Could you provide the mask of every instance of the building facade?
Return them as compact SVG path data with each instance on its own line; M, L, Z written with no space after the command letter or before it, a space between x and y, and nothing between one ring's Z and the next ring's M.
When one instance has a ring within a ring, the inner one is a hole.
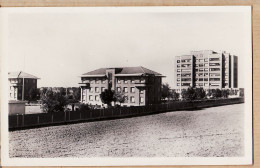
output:
M230 53L222 52L215 52L211 50L206 50L202 51L193 51L188 55L176 56L175 59L174 69L175 83L175 88L177 92L181 92L182 89L186 89L189 87L201 87L205 89L205 90L212 89L234 88L238 88L238 60L237 56L231 55Z
M104 106L100 98L100 94L106 89L110 89L123 94L126 98L125 102L120 104L123 106L144 106L148 104L157 104L161 102L161 91L162 75L158 73L148 69L140 66L141 67L133 67L111 68L102 68L86 73L81 76L81 84L80 82L81 90L81 103L87 103L93 105ZM119 104L118 102L115 104Z
M31 89L37 89L37 81L39 78L37 77L21 71L17 72L9 72L8 75L9 93L9 100L20 100L24 101L25 100L29 100L29 93Z

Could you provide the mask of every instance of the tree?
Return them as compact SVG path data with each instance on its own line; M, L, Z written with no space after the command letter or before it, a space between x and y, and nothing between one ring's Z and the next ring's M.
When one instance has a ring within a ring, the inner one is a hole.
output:
M40 96L40 93L38 89L32 88L29 90L29 101L34 101L39 100Z
M203 88L195 88L196 99L201 99L205 98L206 94Z
M222 97L222 93L220 89L212 89L212 97L215 98L221 98Z
M55 92L50 89L45 92L47 93L42 93L41 98L41 100L43 111L49 113L63 111L66 105L68 105L68 101L66 96L62 95L59 91Z
M106 89L100 94L101 101L104 102L102 103L109 105L107 106L111 106L111 102L114 101L115 101L115 97L114 96L115 92L109 89L110 90Z
M186 91L185 89L183 90L182 90L181 94L183 99L186 100L195 100L196 99L196 95L195 90L193 87L189 87Z
M121 105L121 103L125 103L126 99L127 101L127 96L125 96L123 92L119 91L116 91L114 94L114 99L115 101L120 103L120 107Z
M170 97L174 100L178 100L180 96L180 94L173 90L171 93L171 96Z
M171 95L170 87L168 83L164 83L166 84L162 84L161 89L162 87L161 91L162 95L161 94L162 99L169 98Z
M222 89L224 90L221 90L222 97L224 98L228 98L229 94L229 90L228 90Z
M73 87L72 90L73 93L72 93L75 100L80 101L81 95L81 89L78 87Z

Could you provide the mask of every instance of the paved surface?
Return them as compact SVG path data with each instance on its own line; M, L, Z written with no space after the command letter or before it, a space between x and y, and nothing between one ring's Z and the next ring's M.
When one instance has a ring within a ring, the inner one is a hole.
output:
M235 105L230 105L203 109L195 111L181 111L131 118L115 120L94 122L49 127L11 132L9 133L10 141L10 157L103 157L101 156L110 157L224 157L243 156L243 113L244 104L237 104Z

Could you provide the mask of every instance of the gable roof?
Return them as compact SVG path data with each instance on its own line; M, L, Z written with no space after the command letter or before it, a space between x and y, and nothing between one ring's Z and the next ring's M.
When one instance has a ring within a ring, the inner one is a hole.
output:
M8 72L8 78L24 78L37 79L41 79L33 75L26 73L22 71L18 71L16 72Z
M127 75L125 76L134 75L149 75L162 76L161 74L146 68L142 67L143 66L139 66L137 67L122 67L106 68L102 68L92 71L82 74L82 76L100 76L105 76L106 74L106 70L111 69L115 69L115 75L118 76L122 76Z

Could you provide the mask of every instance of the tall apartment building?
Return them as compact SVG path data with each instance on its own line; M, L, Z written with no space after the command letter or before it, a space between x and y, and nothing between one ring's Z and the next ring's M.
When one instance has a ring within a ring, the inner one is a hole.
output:
M207 90L209 89L236 88L238 87L238 60L237 56L232 55L223 51L218 53L211 50L205 50L203 51L193 51L188 55L176 56L175 59L174 69L175 81L175 89L180 93L182 89L186 89L189 87L201 87Z
M162 76L161 74L140 66L138 67L102 68L86 73L81 76L81 84L80 82L81 90L81 102L90 104L95 105L104 106L100 98L100 94L106 89L110 89L115 91L122 92L127 98L126 102L121 104L123 106L143 106L149 104L155 104L160 103L161 99L161 90Z
M20 71L18 72L9 72L8 75L9 93L9 100L29 100L29 93L30 89L37 89L37 81L39 78L30 74Z

